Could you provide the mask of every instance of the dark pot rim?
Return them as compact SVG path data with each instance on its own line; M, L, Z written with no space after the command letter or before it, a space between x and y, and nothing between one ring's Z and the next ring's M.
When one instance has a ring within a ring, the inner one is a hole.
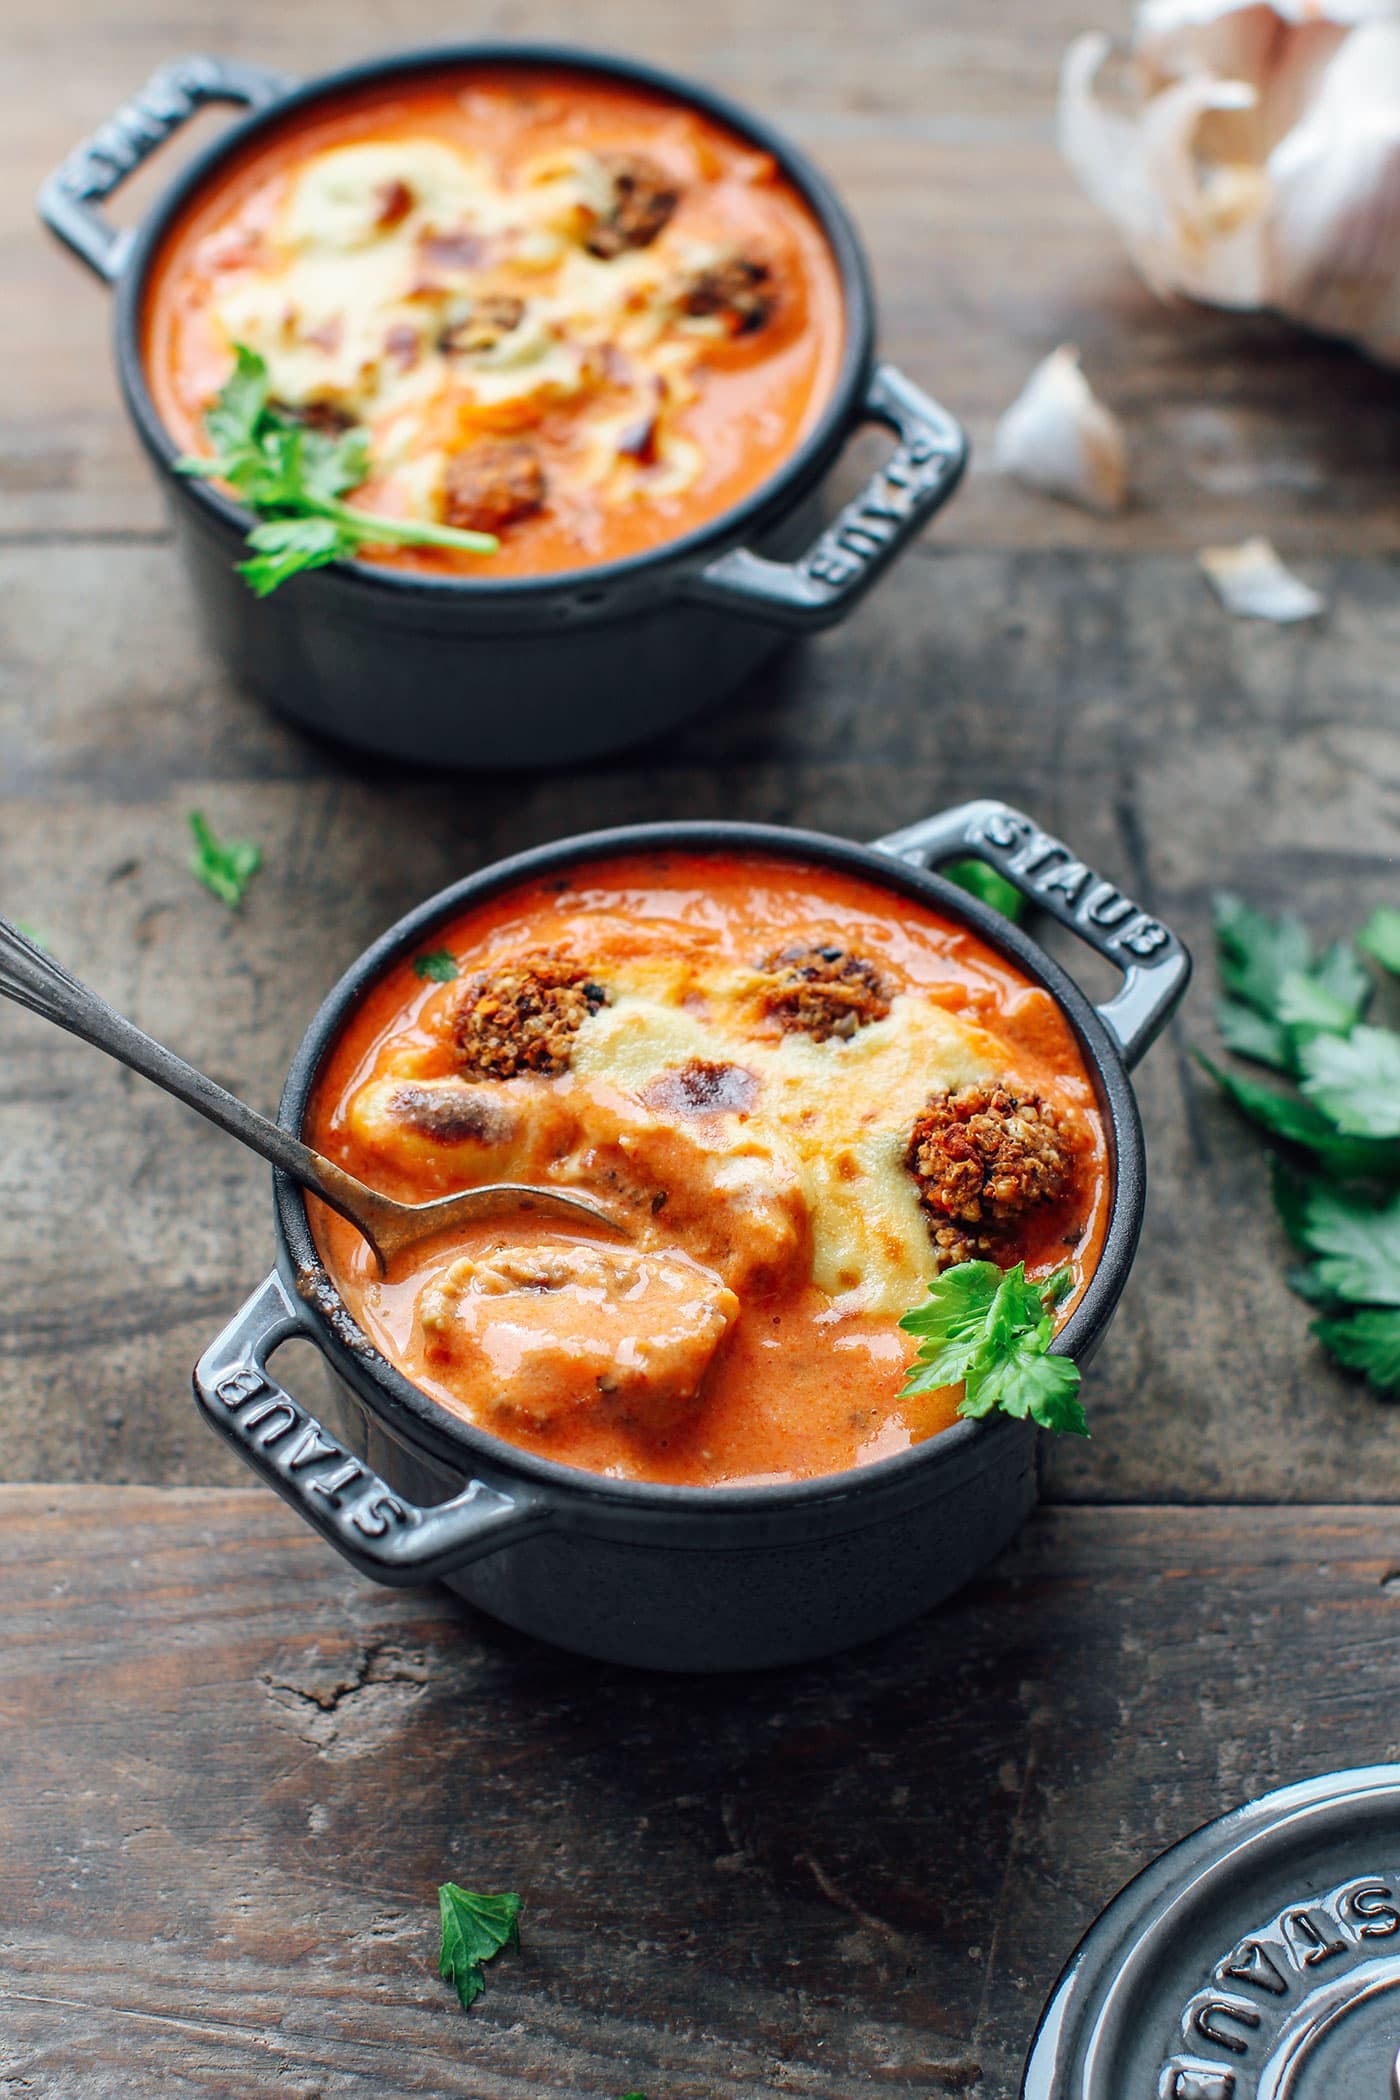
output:
M875 356L874 304L867 261L855 228L830 183L803 153L759 116L713 89L644 61L563 43L489 39L392 51L316 76L233 124L183 168L145 215L115 289L113 319L117 371L127 409L154 466L214 521L244 537L256 519L206 481L175 474L178 449L155 407L145 375L142 322L147 278L170 225L195 192L225 161L305 108L356 88L432 71L491 65L549 68L598 74L670 97L703 113L773 157L813 212L833 252L842 288L846 335L839 372L815 425L779 470L723 514L690 531L621 560L533 577L481 580L474 576L435 576L352 560L339 565L356 584L385 598L469 601L521 606L564 592L600 595L658 569L692 565L748 538L761 537L830 471L858 414Z
M1123 1057L1089 998L1059 964L1020 928L951 882L875 847L804 829L724 820L692 820L631 825L570 836L524 850L451 884L404 915L350 965L317 1009L291 1062L279 1107L280 1123L298 1136L320 1065L363 993L442 922L519 883L617 853L713 850L768 854L854 872L960 922L1049 993L1071 1024L1104 1115L1113 1187L1103 1250L1083 1296L1051 1347L1079 1361L1091 1356L1117 1307L1136 1252L1146 1195L1145 1147L1136 1100ZM924 1442L865 1466L806 1480L756 1486L703 1487L616 1480L536 1456L464 1420L411 1382L374 1348L342 1302L314 1244L301 1190L279 1172L274 1174L279 1262L330 1362L391 1427L462 1474L509 1474L552 1491L553 1497L653 1512L724 1517L842 1501L906 1483L906 1476L971 1463L980 1445L989 1461L1011 1425L1005 1417L960 1421Z

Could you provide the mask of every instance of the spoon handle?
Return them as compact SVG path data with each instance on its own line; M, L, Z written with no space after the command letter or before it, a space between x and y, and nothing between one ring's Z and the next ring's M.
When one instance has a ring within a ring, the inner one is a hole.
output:
M102 998L0 915L0 993L103 1051L180 1100L341 1210L346 1196L328 1186L320 1158L298 1140L215 1083L114 1010Z

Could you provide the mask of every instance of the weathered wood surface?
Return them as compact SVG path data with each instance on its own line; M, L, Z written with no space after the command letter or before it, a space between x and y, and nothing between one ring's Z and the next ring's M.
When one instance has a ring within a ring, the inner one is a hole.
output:
M1229 621L1185 558L951 552L931 542L899 566L847 626L790 659L725 711L663 748L571 776L499 782L423 777L309 745L231 689L200 649L168 550L132 547L0 551L0 897L120 1007L267 1110L304 1026L334 976L401 909L489 858L564 831L680 812L796 821L869 837L974 791L1009 795L1150 903L1204 953L1210 888L1220 882L1306 911L1323 933L1345 929L1394 892L1400 597L1390 568L1362 561L1310 565L1333 605L1317 627L1282 631ZM242 1471L195 1420L186 1389L190 1363L270 1259L270 1209L263 1169L187 1114L26 1014L0 1010L0 1250L9 1289L0 1332L0 1464L11 1477L238 1481ZM1181 1022L1139 1071L1154 1183L1147 1233L1121 1317L1090 1378L1094 1443L1050 1455L1054 1494L1110 1499L1353 1500L1400 1491L1400 1416L1324 1365L1284 1279L1288 1255L1270 1214L1261 1152L1212 1098L1188 1051L1213 1042L1208 956ZM236 919L187 878L184 814L192 806L265 845L267 864Z
M1074 32L1124 27L1128 0L869 1L859 11L792 0L704 7L658 6L651 0L595 0L583 18L573 0L500 0L454 19L429 0L400 0L390 11L361 0L293 7L267 0L212 11L198 0L134 8L119 0L10 0L0 136L0 262L6 289L6 383L0 407L0 535L158 531L160 509L119 404L110 362L108 294L35 229L30 201L42 178L164 59L205 48L305 75L388 47L464 36L577 40L649 57L705 80L775 117L839 184L868 242L881 301L885 347L963 416L980 451L968 490L941 530L949 544L1181 550L1255 530L1264 514L1284 547L1331 555L1393 549L1400 518L1395 380L1346 350L1310 341L1275 322L1162 305L1132 275L1113 233L1082 196L1056 153L1053 116L1059 61ZM1098 387L1127 418L1135 444L1135 509L1110 524L1036 503L985 470L991 428L1035 362L1059 341L1077 341ZM177 141L115 207L128 222L162 185L184 149ZM201 119L201 139L225 119Z
M1116 1888L1165 1845L1229 1805L1321 1769L1397 1756L1400 1515L1390 1510L1045 1510L982 1583L906 1632L834 1662L757 1679L679 1680L636 1675L543 1650L434 1593L388 1594L348 1574L269 1497L252 1491L0 1489L0 1833L0 2093L109 2100L284 2094L319 2100L412 2094L506 2100L644 2092L652 2099L1012 2100L1038 2009L1078 1934ZM435 1976L435 1884L448 1876L525 1896L522 1953L498 1960L469 2019Z

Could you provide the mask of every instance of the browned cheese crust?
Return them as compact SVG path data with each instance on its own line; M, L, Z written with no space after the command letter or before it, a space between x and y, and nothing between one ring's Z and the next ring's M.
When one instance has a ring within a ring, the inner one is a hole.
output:
M1073 1161L1064 1122L1058 1111L1034 1094L1017 1095L998 1082L945 1090L933 1096L913 1127L905 1164L916 1180L941 1268L972 1258L995 1258L1000 1236L1029 1211L1062 1197L1071 1182Z
M647 246L659 235L678 206L680 194L663 169L643 155L616 152L600 156L612 179L613 201L607 213L595 221L584 242L591 254L609 260L625 250Z
M568 1068L574 1035L584 1020L608 1003L608 994L580 965L548 951L477 974L464 983L452 1014L452 1036L462 1072L472 1077L505 1079L527 1074L554 1076Z
M784 1033L803 1032L820 1041L851 1038L861 1026L885 1018L890 1010L890 996L874 965L834 944L812 945L797 943L769 956L760 967L768 981L759 992L763 1014L776 1021Z
M514 332L524 317L526 304L519 296L503 293L488 293L475 301L467 313L446 327L439 338L439 348L450 356L478 355L493 350L505 336Z
M447 463L444 496L444 522L459 529L496 533L543 508L546 492L545 472L535 448L525 441L486 441L453 455Z

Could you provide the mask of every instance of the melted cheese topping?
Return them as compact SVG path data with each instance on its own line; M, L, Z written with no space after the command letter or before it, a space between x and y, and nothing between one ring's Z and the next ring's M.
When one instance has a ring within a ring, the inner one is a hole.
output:
M834 266L814 220L768 158L664 100L585 79L564 99L548 73L524 86L504 68L461 89L401 94L373 136L360 121L321 120L301 146L267 147L178 233L156 280L148 321L148 363L158 404L184 442L201 446L200 419L241 343L265 360L275 402L364 425L369 435L372 475L354 499L379 512L497 528L460 512L452 462L486 440L528 442L543 461L546 515L506 519L507 560L492 559L497 573L565 566L628 550L639 534L661 539L721 507L767 473L822 406L841 345ZM612 254L590 251L619 208L618 165L630 155L676 200L658 230ZM752 328L713 311L692 311L695 285L739 256L766 271L765 318ZM418 551L384 557L440 567L473 560ZM632 514L631 530L611 531L600 521ZM534 557L516 565L516 540Z
M307 1129L314 1143L374 1185L409 1201L500 1179L584 1189L628 1221L627 1258L601 1272L598 1242L551 1215L514 1213L418 1251L382 1282L351 1227L321 1214L315 1231L351 1309L379 1346L428 1389L507 1439L619 1477L714 1483L809 1476L889 1454L951 1421L958 1394L902 1394L913 1345L897 1326L937 1268L930 1224L906 1161L913 1127L935 1093L994 1080L1053 1105L1076 1159L1071 1187L1009 1229L996 1258L1042 1276L1067 1263L1078 1294L1096 1262L1110 1198L1105 1143L1093 1090L1068 1025L1050 998L966 933L856 877L779 861L679 853L598 864L576 878L505 894L432 938L456 957L463 982L425 985L405 962L371 996L329 1061ZM485 989L507 1044L517 1044L504 985L542 953L577 971L566 983L605 990L608 1003L576 996L552 1071L463 1064L457 1027ZM831 944L868 966L878 987L852 1033L818 1040L773 1001L772 956Z
M904 1162L910 1128L933 1091L996 1075L1000 1062L996 1042L961 1018L906 994L894 997L888 1017L860 1029L852 1039L818 1042L798 1032L767 1041L742 1027L737 1014L753 994L750 980L708 981L713 1013L703 1019L658 991L653 974L633 967L616 971L613 1003L582 1024L570 1066L577 1080L604 1079L641 1097L650 1082L691 1060L737 1065L756 1074L760 1086L751 1112L718 1116L717 1146L760 1137L801 1183L812 1232L811 1282L830 1295L837 1311L901 1315L916 1299L933 1266L926 1219Z

